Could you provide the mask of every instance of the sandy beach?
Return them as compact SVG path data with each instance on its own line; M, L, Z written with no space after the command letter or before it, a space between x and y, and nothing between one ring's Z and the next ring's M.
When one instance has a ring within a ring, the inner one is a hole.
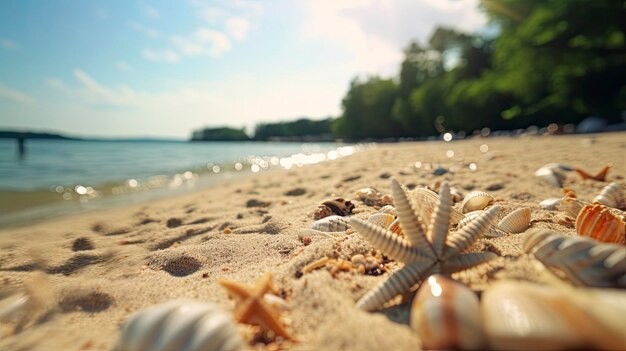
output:
M326 267L303 273L303 267L324 257L349 260L355 255L372 253L373 247L355 231L333 236L309 234L315 208L325 200L341 197L355 202L354 216L365 218L379 209L356 200L355 193L359 188L372 187L389 195L391 176L410 188L427 186L436 190L444 179L464 195L475 190L487 191L502 208L499 218L520 207L531 207L532 214L531 228L549 228L569 234L575 234L574 222L561 212L542 210L538 203L546 198L563 196L561 190L537 179L533 173L542 165L553 162L579 167L593 173L612 163L606 181L583 180L574 172L568 173L564 186L574 190L580 199L591 200L609 182L626 183L626 132L592 135L537 136L477 138L448 142L439 141L384 144L347 157L300 168L269 171L186 195L131 206L67 217L21 228L0 231L0 294L20 291L26 282L39 279L38 287L50 286L49 302L55 307L49 316L16 332L12 323L0 324L0 350L110 350L116 342L120 326L135 311L173 299L184 298L213 302L231 312L235 303L217 283L220 278L252 285L266 272L272 273L275 284L291 308L280 317L286 328L297 340L265 344L261 342L248 344L254 349L333 350L416 350L421 348L420 338L408 325L411 297L374 314L355 309L355 301L403 265L393 261L384 263L381 275L362 274L357 271L332 272ZM482 292L496 281L506 279L540 281L528 256L522 253L522 233L502 237L479 239L476 248L498 253L497 259L452 276L477 292ZM239 328L247 343L254 329L242 323ZM432 174L437 166L448 170L444 175Z

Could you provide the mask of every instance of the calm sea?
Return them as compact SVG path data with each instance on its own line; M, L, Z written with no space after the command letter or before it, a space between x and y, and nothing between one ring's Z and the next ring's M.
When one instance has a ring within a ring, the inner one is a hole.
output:
M360 147L333 143L210 142L199 143L159 141L75 141L53 140L26 140L26 154L20 158L15 140L0 139L0 228L28 223L65 214L143 201L179 192L191 191L224 179L259 173L274 168L285 168L298 167L348 155Z

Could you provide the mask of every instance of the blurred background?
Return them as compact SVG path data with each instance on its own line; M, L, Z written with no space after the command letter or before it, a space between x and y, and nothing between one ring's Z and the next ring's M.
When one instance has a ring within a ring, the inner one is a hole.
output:
M356 151L349 143L367 140L414 140L499 135L612 131L626 129L626 0L439 0L255 1L251 0L125 1L57 1L3 0L0 7L0 216L55 202L89 203L98 198L156 188L175 188L207 175L245 171L255 173L274 167L288 168L335 158Z

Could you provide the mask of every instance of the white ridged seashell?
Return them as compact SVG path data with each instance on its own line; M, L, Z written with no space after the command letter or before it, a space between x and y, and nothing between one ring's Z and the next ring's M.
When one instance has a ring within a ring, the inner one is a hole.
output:
M563 197L557 207L559 211L566 212L570 217L576 218L582 209L587 203L578 199L570 197Z
M566 235L543 229L536 229L528 232L524 239L524 252L532 254L547 267L555 268L564 273L575 284L584 286L607 287L617 287L626 288L626 250L622 245L602 243L585 237Z
M615 324L616 318L600 315L608 312L613 314L620 309L619 303L624 303L624 294L617 298L611 293L594 289L594 293L583 299L572 298L578 291L559 290L554 287L523 282L502 281L494 284L483 293L481 300L481 309L484 329L490 348L500 350L552 350L575 349L624 349L626 343L623 324ZM596 307L596 299L602 300L600 308ZM582 304L577 301L584 300Z
M561 198L549 198L544 200L539 203L540 207L545 210L554 211L558 209L558 205L560 204L561 200Z
M498 224L498 228L508 233L519 233L523 232L528 229L531 219L531 209L527 207L523 207L515 210L503 218Z
M569 172L573 170L571 167L564 165L556 163L552 163L544 165L535 172L535 176L547 183L553 186L558 187L562 187L563 183L566 178L565 171Z
M368 222L373 223L383 228L387 228L394 222L395 218L393 215L385 213L375 213L368 217Z
M216 305L211 303L203 303L187 300L175 300L169 302L141 310L127 319L122 328L118 341L114 350L121 351L137 351L142 350L159 351L172 350L183 351L244 350L244 345L230 316Z
M334 216L329 216L316 221L311 225L311 229L323 232L341 232L345 231L350 228L348 223L342 216L332 215Z
M486 207L494 201L494 198L489 194L485 192L479 191L473 191L466 195L461 205L462 211L464 213L466 213L485 209Z
M467 287L441 275L437 274L429 277L421 286L412 304L410 319L410 327L416 331L422 342L422 349L464 349L477 350L483 348L484 342L481 324L479 301L476 295Z
M622 186L620 184L613 182L603 188L599 195L594 198L592 202L597 202L610 207L617 208L623 208L626 204L625 205L626 200Z
M382 213L384 213L389 214L394 216L398 216L397 215L395 208L391 205L385 205L377 212Z
M438 202L439 198L438 194L426 188L416 188L408 192L410 201L414 208L418 211L418 215L423 218L423 222L427 223L429 220ZM451 216L450 214L451 224L455 224L463 219L463 214L454 208L451 208Z
M474 219L486 211L483 210L476 210L478 211L473 211L466 214L464 218L459 223L456 230L460 229L469 223ZM507 233L500 229L496 225L491 224L484 234L485 237L498 237L505 236Z

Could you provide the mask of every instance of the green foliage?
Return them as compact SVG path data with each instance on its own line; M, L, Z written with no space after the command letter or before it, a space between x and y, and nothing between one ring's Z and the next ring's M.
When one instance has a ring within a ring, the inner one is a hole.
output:
M532 124L565 123L576 123L588 115L598 115L612 121L618 121L626 106L626 2L618 0L483 0L481 6L487 13L498 33L495 38L462 33L450 28L436 28L426 47L413 42L406 47L398 78L392 79L372 77L364 80L354 79L342 103L343 113L332 125L335 136L352 139L434 135L445 130L461 130L470 131L484 127L495 129L508 129L524 127Z
M254 140L260 140L262 141L278 139L287 140L303 140L307 139L326 140L332 140L331 127L334 119L330 118L319 120L311 120L306 118L302 118L291 122L267 123L261 123L256 126L255 131Z
M226 127L219 127L217 128L206 128L201 130L195 131L192 136L192 141L245 141L250 139L243 129L238 129Z

